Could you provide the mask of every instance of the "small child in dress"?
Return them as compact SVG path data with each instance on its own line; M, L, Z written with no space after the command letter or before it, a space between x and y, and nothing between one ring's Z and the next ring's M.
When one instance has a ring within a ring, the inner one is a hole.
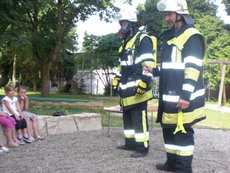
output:
M6 85L4 89L6 94L6 95L2 100L2 104L3 112L4 112L10 115L10 117L14 118L16 122L15 128L16 128L18 136L18 139L22 145L26 143L24 142L30 143L32 142L29 138L27 130L27 124L23 114L21 111L20 106L18 100L18 98L14 96L15 92L14 90L14 86L10 85Z
M5 113L1 111L0 112L0 125L2 125L4 130L5 135L7 140L7 145L10 147L16 147L18 146L18 142L20 142L16 139L15 134L15 124L16 124L15 120L11 117L10 118L9 114ZM3 152L4 151L6 150L7 151L6 147L5 147L0 144L0 153L2 149Z
M43 140L44 138L39 135L38 128L38 122L37 117L34 113L28 112L29 104L29 100L26 94L26 87L24 86L19 86L18 89L18 96L19 104L23 114L24 114L24 119L25 117L28 127L29 127L30 123L31 122L32 122L32 126L34 137L32 135L29 128L28 128L28 135L30 140L34 141L39 140Z

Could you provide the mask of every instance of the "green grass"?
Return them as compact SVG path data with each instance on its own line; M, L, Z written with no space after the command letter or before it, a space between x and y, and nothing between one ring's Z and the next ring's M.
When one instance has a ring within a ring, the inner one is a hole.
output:
M230 113L221 113L220 111L214 110L206 109L206 119L198 123L196 126L200 127L204 126L205 127L211 128L224 129L230 129Z
M30 111L36 113L34 114L43 115L51 115L55 112L58 111L62 111L66 113L67 114L75 114L84 112L97 113L101 114L102 116L102 125L104 126L108 126L108 122L109 123L111 127L119 127L123 126L122 117L120 116L115 116L111 115L110 120L108 120L107 112L106 112L102 109L97 109L82 107L54 106L47 105L43 106L39 106L33 105L31 103L29 110ZM214 110L206 109L206 112L207 118L196 125L194 126L197 128L209 128L226 129L230 130L230 113L221 113L220 111ZM119 106L119 98L117 97L107 97L91 95L74 95L50 93L50 97L53 98L79 99L86 99L99 101L103 101L105 107L114 106ZM40 97L40 93L38 92L28 92L28 96L35 97ZM149 103L150 106L157 105L157 100L151 100ZM156 124L155 121L156 117L156 113L155 112L153 117L154 119L153 127L159 127L159 124ZM4 95L4 93L3 89L0 89L0 95ZM215 102L208 102L208 104L218 104ZM225 105L230 107L230 104Z

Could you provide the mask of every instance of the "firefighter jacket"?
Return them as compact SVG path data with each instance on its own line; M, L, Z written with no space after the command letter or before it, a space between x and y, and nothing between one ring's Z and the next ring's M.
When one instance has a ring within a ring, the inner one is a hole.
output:
M162 127L173 127L177 124L178 116L178 110L177 106L179 98L190 102L189 108L182 110L183 114L183 119L182 119L184 127L188 127L201 120L205 119L204 104L205 94L205 90L203 84L203 79L202 75L203 71L203 61L206 54L205 51L205 42L203 37L198 30L193 27L193 25L185 25L180 28L176 31L172 30L165 31L165 37L163 40L162 46L161 63L159 74L160 74L159 95L159 106L158 111L157 122L161 122Z
M120 64L118 68L118 73L117 71L115 78L120 78L118 90L117 92L121 99L121 106L125 109L130 109L136 106L140 103L142 103L152 98L153 94L152 95L152 90L150 85L152 76L152 74L147 72L143 72L142 67L143 64L147 64L153 67L156 65L153 58L153 45L149 36L145 34L138 32L131 38L127 41L123 41L121 46L119 49L119 58ZM141 81L147 84L146 91L144 94L140 95L136 93L135 89Z

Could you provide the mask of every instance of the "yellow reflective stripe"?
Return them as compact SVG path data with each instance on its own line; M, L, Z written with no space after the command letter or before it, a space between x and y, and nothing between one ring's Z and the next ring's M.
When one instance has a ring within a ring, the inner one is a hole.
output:
M174 150L185 151L193 151L194 149L194 145L182 146L170 144L165 144L165 148L168 149Z
M165 146L166 152L179 155L182 156L188 156L193 155L194 147L194 145L184 146L180 146L169 144L165 144Z
M119 73L120 74L121 71L121 65L119 65L117 69ZM121 76L121 75L120 76Z
M135 131L133 130L124 130L124 137L127 138L134 138L135 134Z
M183 113L183 121L184 125L186 123L190 123L197 119L204 117L205 117L205 108L203 107L196 109L195 110L191 112ZM177 113L165 113L164 111L162 119L162 123L167 124L177 124Z
M151 61L146 61L141 64L143 65L147 65L153 67L155 67L155 62Z
M154 36L150 36L151 40L152 40L154 53L153 56L154 62L154 66L152 67L156 68L157 60L157 38Z
M144 142L144 145L147 149L148 145L149 137L149 132L147 132L147 125L146 112L144 109L142 112L142 121L143 133L135 134L135 141L138 142Z
M139 82L139 86L143 87L141 88L146 88L147 86L147 84L145 82L141 81Z
M180 50L175 46L173 46L172 49L171 58L171 62L176 63L182 63L182 55L180 54L182 54Z
M125 50L129 49L127 48L131 48L135 49L135 47L134 43L136 39L136 38L139 34L141 32L137 32L134 37L129 40L125 47Z
M199 77L200 73L200 71L194 68L190 67L186 68L185 69L185 73L184 71L185 75L185 79L191 79L195 81L197 81Z
M137 95L129 97L122 99L123 105L123 106L127 106L139 103L141 103L153 97L152 92L152 90L150 90L148 91L142 95Z
M149 140L149 133L147 132L143 132L145 133L141 133L135 134L135 141L138 142L145 142Z
M192 156L193 155L193 151L180 151L168 149L166 149L167 154L168 153L175 154L181 156Z
M182 54L180 50L178 48L176 51L176 62L178 63L182 63Z
M145 139L144 144L144 145L147 149L148 146L149 136L149 134L147 134L147 121L146 116L147 118L146 112L144 109L142 112L142 121L143 131L145 136L144 141Z
M190 28L186 30L181 34L179 36L172 39L166 42L170 45L173 44L177 46L179 50L182 50L184 46L184 45L186 42L192 35L199 34L201 35L199 31L195 28Z

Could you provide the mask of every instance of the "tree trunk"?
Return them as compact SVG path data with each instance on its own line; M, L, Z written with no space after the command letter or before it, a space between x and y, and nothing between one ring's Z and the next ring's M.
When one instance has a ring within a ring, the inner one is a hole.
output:
M13 65L12 78L13 85L17 84L16 83L16 58L17 60L16 55L14 55L13 61Z
M62 24L63 22L63 17L64 11L65 9L63 4L61 0L58 0L58 13L57 24L56 39L56 43L52 53L51 54L50 60L48 62L44 62L42 69L42 87L41 96L44 97L48 97L49 95L49 82L50 78L49 71L51 69L57 58L57 54L60 52L61 46L61 40L63 33L64 24Z
M50 72L50 67L49 63L43 63L42 68L42 85L41 96L44 97L49 97L49 88L50 90L49 86Z
M33 78L33 92L36 92L37 90L37 82L35 78Z

